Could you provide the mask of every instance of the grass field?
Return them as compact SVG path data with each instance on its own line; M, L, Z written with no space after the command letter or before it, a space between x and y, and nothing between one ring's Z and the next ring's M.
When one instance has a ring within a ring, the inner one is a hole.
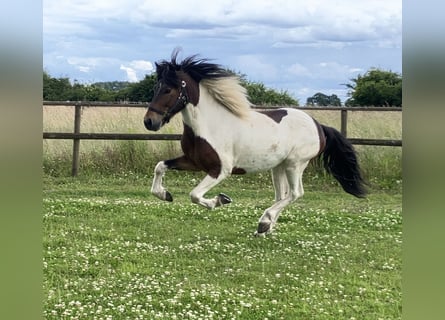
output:
M275 232L266 238L252 237L260 216L274 198L269 173L230 177L208 195L224 192L235 201L224 207L211 211L190 203L188 193L201 177L200 173L167 172L166 183L174 198L174 203L163 202L149 195L151 175L129 174L73 178L44 176L43 204L44 248L44 318L49 319L325 319L401 319L401 248L402 244L401 189L396 186L385 191L374 190L367 199L357 199L345 193L330 179L317 180L314 176L305 178L305 196L283 211Z
M304 175L305 196L282 212L276 231L266 238L253 237L259 217L272 203L274 196L269 173L231 177L209 192L208 197L223 191L235 201L224 207L211 211L190 203L189 192L202 177L202 173L167 172L165 184L174 197L174 203L162 202L149 194L153 169L157 161L179 155L179 142L117 141L81 141L80 177L70 179L72 141L43 140L44 274L44 318L49 319L327 319L401 319L402 173L402 148L360 146L356 147L371 193L367 199L357 199L343 192L336 182L324 172L316 162L310 165ZM144 110L132 108L83 108L81 132L145 133L142 121ZM348 137L401 139L401 112L351 112L348 117ZM44 131L73 132L73 109L69 107L44 107L43 120ZM337 112L309 111L321 123L339 128L341 116ZM162 132L181 133L181 117L176 117Z

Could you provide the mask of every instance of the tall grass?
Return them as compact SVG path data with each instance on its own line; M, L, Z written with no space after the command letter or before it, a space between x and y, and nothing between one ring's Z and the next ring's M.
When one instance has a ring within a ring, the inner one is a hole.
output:
M181 153L179 141L133 141L93 140L82 140L80 150L80 172L88 174L96 173L101 174L118 174L129 171L138 172L146 172L151 171L155 160L167 157L174 157ZM122 108L115 107L105 108L95 108L87 107L82 109L81 124L81 132L110 133L147 133L142 121L145 112L144 108L134 108L130 107ZM43 168L45 173L54 176L64 176L69 174L72 160L72 140L43 140ZM43 130L49 132L72 132L74 124L73 107L61 107L45 106L43 112ZM159 133L181 133L181 119L179 115L171 121L169 125L161 129Z
M160 160L175 157L181 154L180 141L121 141L99 140L82 140L80 150L80 173L89 175L96 174L124 174L130 172L141 174L151 175L154 165ZM402 179L402 150L398 147L366 146L356 146L362 168L367 179L374 185L381 188L390 188L399 186ZM145 110L141 108L124 107L96 108L85 107L82 111L81 132L114 133L147 133L142 122ZM348 113L348 137L359 138L401 139L402 133L402 112L385 112L355 111ZM53 176L68 176L70 172L72 155L72 140L43 140L43 169L45 174ZM43 127L45 132L72 132L74 124L73 107L43 106ZM309 110L308 113L321 123L340 129L340 111ZM305 179L313 182L326 177L319 163L315 162L308 167ZM182 120L179 114L167 125L162 128L160 133L182 133Z
M378 146L368 146L356 145L355 148L358 153L359 161L367 180L374 186L385 189L394 187L400 190L402 179L402 148L398 147ZM347 133L348 138L389 139L402 139L402 112L352 111L348 112ZM311 110L307 112L321 123L325 125L331 126L340 130L341 123L339 111ZM315 169L315 174L326 176L326 174L321 168L319 163L315 162L309 169Z

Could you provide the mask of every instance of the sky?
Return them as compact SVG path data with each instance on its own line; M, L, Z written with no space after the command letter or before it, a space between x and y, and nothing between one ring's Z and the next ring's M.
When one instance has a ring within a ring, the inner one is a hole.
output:
M154 71L154 62L165 59L169 60L173 49L181 47L180 59L196 54L246 76L248 80L262 83L267 87L280 91L286 91L304 105L307 98L319 92L329 95L335 94L344 102L348 97L346 83L374 67L402 74L402 0L236 0L120 0L43 0L43 67L52 77L67 77L82 83L92 83L102 81L126 81L137 82Z

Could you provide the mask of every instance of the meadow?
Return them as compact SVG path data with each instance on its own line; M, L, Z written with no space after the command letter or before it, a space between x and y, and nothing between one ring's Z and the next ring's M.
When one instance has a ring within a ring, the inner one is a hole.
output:
M402 225L401 148L379 147L357 147L361 164L370 183L370 195L365 199L357 199L343 192L336 182L324 173L315 161L304 175L305 195L283 211L275 231L266 238L253 237L259 216L272 203L274 195L269 172L230 177L209 192L209 197L223 191L233 199L233 203L211 211L190 203L188 193L202 177L203 173L167 172L164 182L175 199L172 203L163 202L149 194L153 167L156 161L179 154L179 144L175 142L117 141L81 141L81 168L79 178L70 178L71 141L46 140L43 144L43 257L44 288L43 315L45 319L348 319L402 319L401 273ZM143 109L117 108L84 108L83 113L82 132L145 132L142 125ZM385 113L379 114L351 113L348 131L350 137L383 138L401 138L401 113ZM72 131L73 113L72 108L45 107L44 112L44 131ZM314 112L314 116L323 123L339 127L339 113ZM174 120L164 130L170 133L180 132L181 122L179 118Z
M366 199L355 199L333 185L322 192L308 183L305 195L282 213L276 231L266 238L253 237L261 212L273 201L273 191L268 175L234 176L223 182L211 195L221 191L231 196L235 202L211 211L190 203L188 193L199 178L199 174L170 172L166 176L166 182L175 199L173 203L162 202L149 194L150 178L133 175L97 178L44 178L43 206L44 292L44 318L49 319L377 319L401 319L401 257L402 237L401 194L397 192L374 192Z

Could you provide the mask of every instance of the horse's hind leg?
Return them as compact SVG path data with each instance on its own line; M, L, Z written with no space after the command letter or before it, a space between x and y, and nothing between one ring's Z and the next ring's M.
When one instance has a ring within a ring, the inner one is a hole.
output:
M302 174L307 165L307 162L299 165L295 164L285 169L285 175L279 175L275 179L274 175L274 186L279 185L286 185L282 182L280 184L276 183L281 181L278 177L279 176L283 179L287 179L289 189L284 198L277 200L271 207L267 208L259 221L258 228L254 235L261 236L270 233L275 225L282 210L288 205L296 200L303 195L304 191L302 181ZM283 189L281 189L279 194L283 194ZM276 189L276 198L278 193ZM275 174L279 172L275 172Z
M284 165L280 165L272 169L272 180L275 192L275 200L276 202L281 200L285 198L289 193L289 186L285 170L286 169Z

